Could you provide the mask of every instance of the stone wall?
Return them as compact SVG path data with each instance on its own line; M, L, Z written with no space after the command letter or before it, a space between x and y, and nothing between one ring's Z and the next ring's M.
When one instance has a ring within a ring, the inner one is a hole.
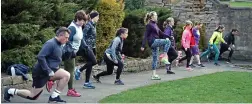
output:
M222 23L225 27L225 32L223 33L227 33L230 32L231 29L235 28L239 30L239 36L234 37L236 38L236 50L234 53L234 58L237 59L252 59L252 20L252 8L231 8L226 5L223 5L218 11L219 21L221 25Z

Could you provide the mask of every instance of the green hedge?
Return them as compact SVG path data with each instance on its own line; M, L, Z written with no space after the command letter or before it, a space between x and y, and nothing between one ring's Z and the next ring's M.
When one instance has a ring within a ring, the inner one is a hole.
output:
M21 63L30 67L31 69L34 64L35 64L36 60L36 55L39 51L41 49L42 43L38 44L32 45L27 45L21 48L16 48L5 51L1 53L1 66L2 72L5 72L8 67L9 66L13 64Z
M114 0L101 0L97 5L97 6L96 10L99 12L100 16L100 18L97 24L97 39L96 43L97 49L97 59L100 61L103 57L104 52L111 42L114 37L115 39L116 34L115 34L117 29L121 27L123 19L124 19L124 15L125 15L123 10L123 6L119 3Z
M125 9L128 10L133 10L140 9L144 8L145 2L147 0L125 0Z
M36 56L44 43L55 36L55 28L62 26L68 26L73 19L76 11L82 8L88 8L95 5L98 0L39 0L2 0L1 3L2 12L1 13L2 16L1 21L2 26L1 29L2 37L1 44L2 48L1 53L2 58L1 63L1 71L4 72L8 66L15 63L15 64L19 63L24 64L31 67L35 64Z
M144 58L148 57L151 53L151 52L150 48L149 48L146 43L146 50L143 52L140 50L144 34L145 30L144 18L146 13L147 13L147 10L143 9L140 9L131 11L130 10L126 11L126 16L123 22L123 24L122 26L129 29L128 36L124 43L123 52L126 56L135 57L140 57Z
M26 45L31 43L32 42L34 37L39 30L39 25L32 25L28 23L23 24L23 23L19 24L2 24L2 28L1 26L2 32L1 30L2 36L1 35L2 39L1 41L2 47L2 51L7 50L5 49L10 49L15 48L22 47Z
M31 28L29 29L17 29L19 34L12 38L7 36L11 35L10 34L6 36L6 34L5 32L3 37L6 39L6 38L11 39L7 42L14 42L8 45L14 45L19 46L14 48L2 51L1 54L1 64L2 72L4 72L9 65L20 63L24 64L30 67L31 67L35 64L36 60L36 56L40 50L43 44L43 43L52 38L55 36L55 33L53 28L46 28L36 32L34 28L32 33L34 34L23 33L26 32L29 30L33 30ZM24 24L23 27L23 28L27 28ZM14 38L16 37L22 37L20 38ZM40 28L36 28L37 30ZM23 37L28 36L25 38ZM28 45L23 45L26 44ZM6 30L5 28L4 30ZM18 40L19 39L21 40ZM28 42L25 42L26 41Z

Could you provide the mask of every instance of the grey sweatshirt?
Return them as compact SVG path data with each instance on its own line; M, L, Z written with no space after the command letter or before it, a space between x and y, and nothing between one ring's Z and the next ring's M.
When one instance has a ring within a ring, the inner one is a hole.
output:
M37 56L37 61L34 67L32 74L38 75L42 74L40 75L49 75L50 72L53 71L55 72L56 71L59 69L59 66L62 60L61 58L62 56L62 47L60 42L55 38L48 40L43 46L38 55Z

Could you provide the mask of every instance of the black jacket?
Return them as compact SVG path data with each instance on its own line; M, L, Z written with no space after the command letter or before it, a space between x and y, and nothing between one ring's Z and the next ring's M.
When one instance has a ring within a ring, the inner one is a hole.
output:
M235 42L235 38L233 34L232 33L231 31L230 33L226 34L224 38L224 39L227 43L229 45L233 44L234 46Z

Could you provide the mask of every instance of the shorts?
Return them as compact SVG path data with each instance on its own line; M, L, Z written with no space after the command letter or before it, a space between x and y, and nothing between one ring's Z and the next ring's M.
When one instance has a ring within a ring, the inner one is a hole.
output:
M34 68L32 72L32 74L33 82L32 87L39 88L41 88L45 86L47 82L50 78L50 77L46 72L39 68ZM54 71L54 74L58 69L52 71Z
M198 45L193 46L191 47L191 51L192 55L199 55L199 49Z
M37 77L32 77L33 79L32 87L39 88L41 88L45 86L47 82L50 78L49 76L42 76L44 77L40 76L35 76Z

